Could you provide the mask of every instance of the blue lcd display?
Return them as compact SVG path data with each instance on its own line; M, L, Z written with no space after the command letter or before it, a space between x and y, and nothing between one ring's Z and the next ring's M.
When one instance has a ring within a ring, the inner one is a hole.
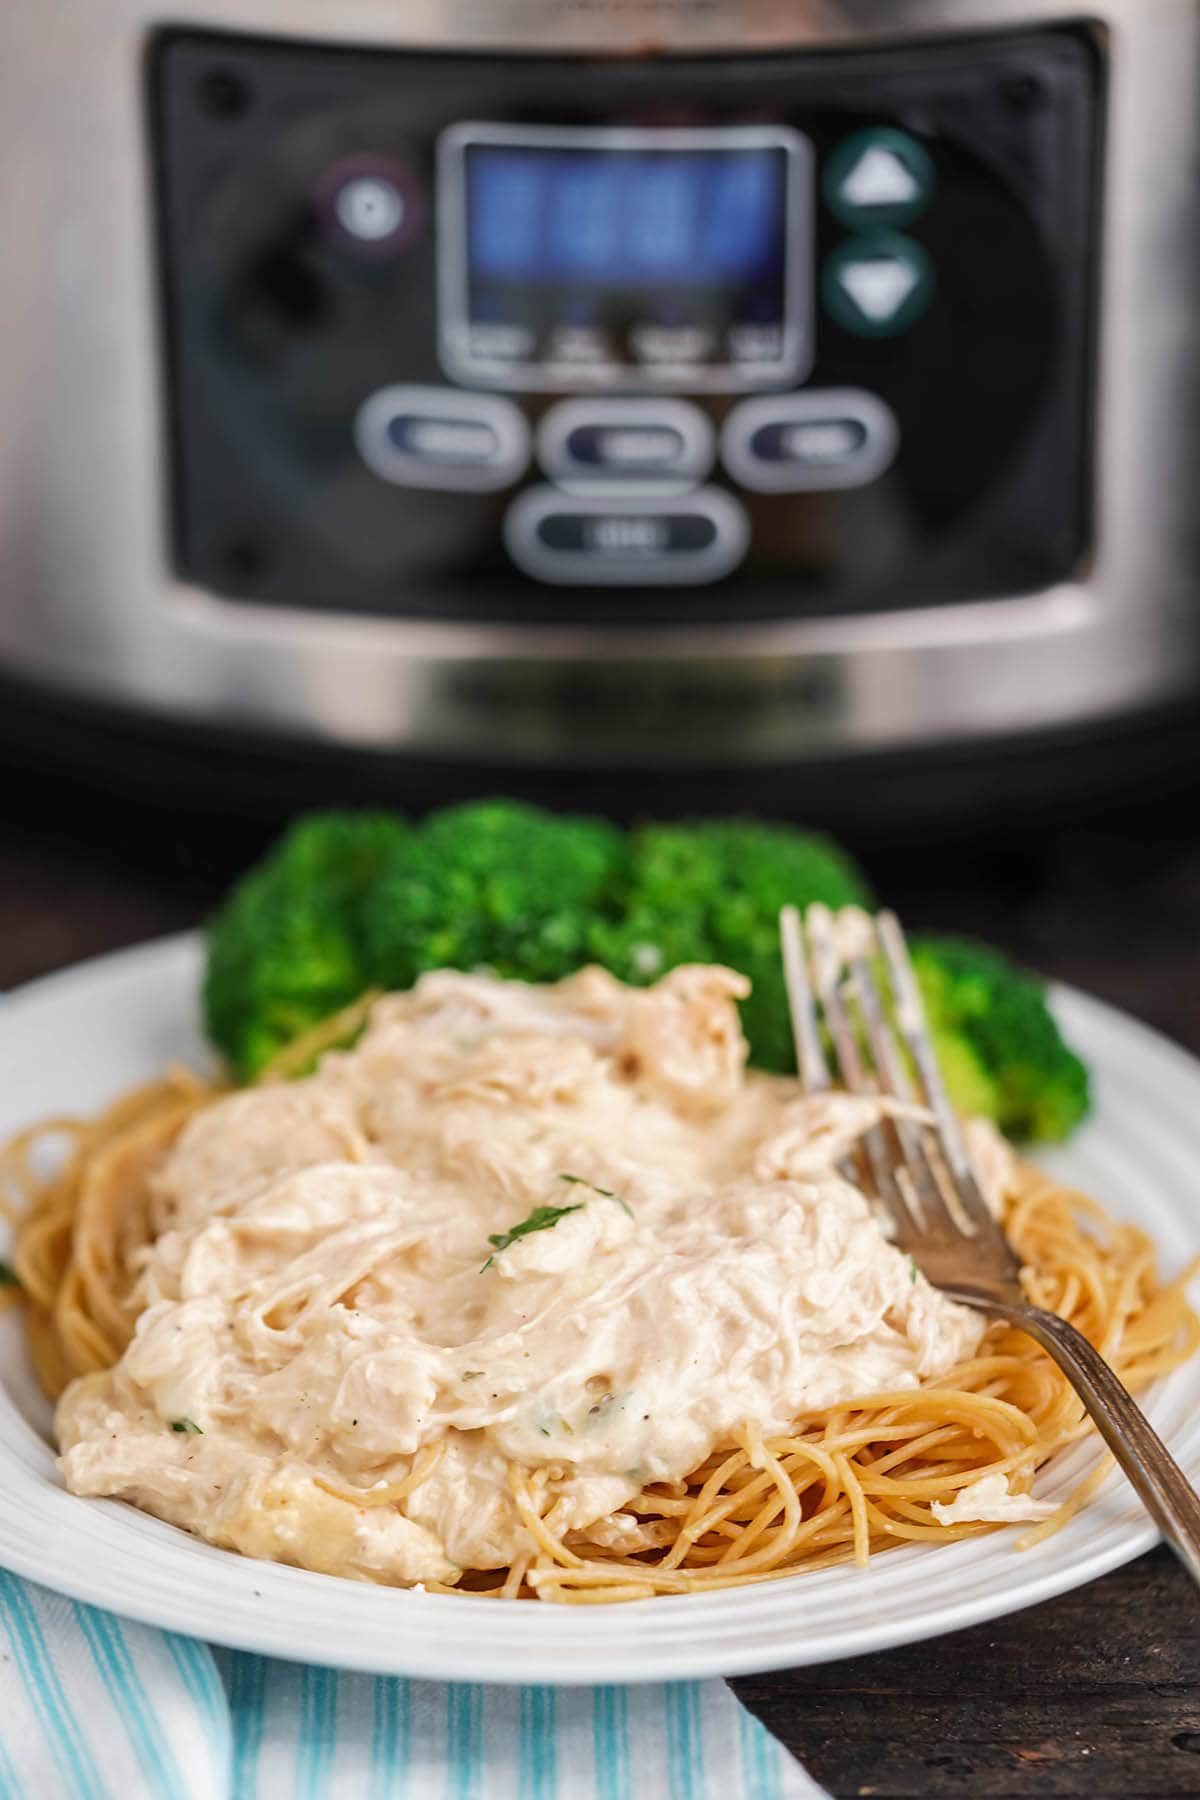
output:
M467 162L468 261L472 277L525 284L572 283L619 288L725 285L763 278L779 268L783 258L785 156L778 148L678 151L551 149L477 144L470 147Z

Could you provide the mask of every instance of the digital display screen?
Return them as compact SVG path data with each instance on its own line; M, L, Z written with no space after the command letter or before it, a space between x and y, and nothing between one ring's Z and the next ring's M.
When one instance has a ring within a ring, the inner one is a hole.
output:
M703 129L547 128L483 124L454 127L442 140L439 171L442 355L451 375L508 387L748 388L802 373L811 359L811 149L805 137L789 128L766 126Z
M605 286L660 284L685 287L740 280L769 279L783 264L784 159L778 151L607 153L603 151L552 152L481 145L468 156L469 265L472 275L483 279L580 280Z

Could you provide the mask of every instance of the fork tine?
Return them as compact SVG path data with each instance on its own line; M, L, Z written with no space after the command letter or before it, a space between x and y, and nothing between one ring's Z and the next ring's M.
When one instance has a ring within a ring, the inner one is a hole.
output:
M825 1092L831 1085L831 1077L821 1042L812 987L808 975L800 915L796 907L789 905L781 910L779 921L785 980L798 1071L806 1093Z
M904 1103L912 1100L912 1089L897 1048L871 968L865 957L859 956L850 963L855 996L883 1090ZM919 1211L916 1222L928 1232L960 1231L959 1225L953 1216L929 1158L923 1129L911 1119L896 1116L887 1122L897 1142L902 1162L912 1182Z
M912 1101L911 1085L898 1053L894 1038L885 1018L883 1003L866 957L856 956L850 962L852 990L860 1011L870 1047L876 1061L883 1090L901 1102Z
M897 1025L915 1065L936 1125L937 1137L966 1216L978 1227L993 1225L991 1214L977 1184L956 1114L950 1104L931 1043L924 1008L901 926L894 914L887 910L876 917L876 931L887 965L896 1005L895 1010Z
M816 903L808 909L804 922L810 949L813 985L834 1045L836 1059L845 1087L855 1093L870 1093L876 1091L862 1061L840 989L840 967L833 935L833 920L828 908ZM879 1124L865 1132L862 1140L875 1190L891 1210L898 1233L910 1233L914 1223Z
M840 990L841 971L833 935L833 920L828 908L816 903L808 909L804 922L810 949L813 985L832 1038L836 1058L845 1087L854 1092L869 1092L873 1091L862 1061Z
M811 905L804 917L804 930L808 936L814 988L833 1043L833 1050L844 1082L853 1094L869 1094L873 1090L860 1056L840 987L842 968L838 962L837 945L833 939L833 915L825 905Z

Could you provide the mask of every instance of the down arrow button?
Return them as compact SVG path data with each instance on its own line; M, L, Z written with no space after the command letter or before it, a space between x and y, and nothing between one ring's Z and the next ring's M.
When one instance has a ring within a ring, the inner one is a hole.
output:
M847 331L862 338L894 336L910 328L925 313L932 297L934 282L932 263L923 248L914 241L893 232L858 235L845 241L828 257L823 274L822 289L825 306L835 321Z

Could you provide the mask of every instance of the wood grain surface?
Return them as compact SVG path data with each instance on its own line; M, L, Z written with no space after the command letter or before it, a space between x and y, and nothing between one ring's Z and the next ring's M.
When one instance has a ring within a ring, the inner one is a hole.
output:
M740 1680L737 1690L839 1800L862 1795L884 1800L1158 1800L1200 1795L1200 1598L1168 1554L1160 1549L1083 1590L1001 1621L921 1645L832 1665ZM985 934L1032 965L1089 989L1200 1053L1200 821L1194 798L1162 808L1141 806L1007 849L973 847L868 858L877 885L911 925ZM267 828L228 817L187 818L123 801L118 807L67 778L52 782L10 760L0 827L0 987L8 987L74 960L198 923L263 840Z

